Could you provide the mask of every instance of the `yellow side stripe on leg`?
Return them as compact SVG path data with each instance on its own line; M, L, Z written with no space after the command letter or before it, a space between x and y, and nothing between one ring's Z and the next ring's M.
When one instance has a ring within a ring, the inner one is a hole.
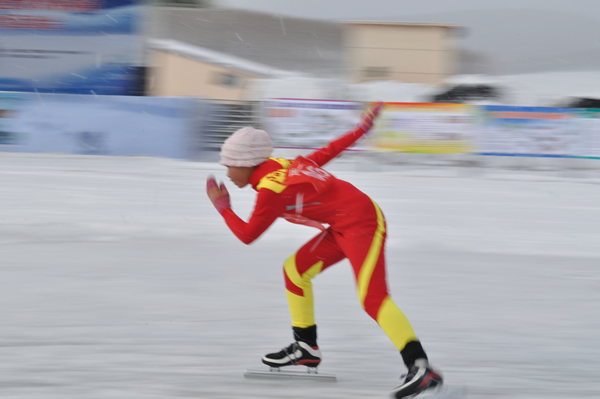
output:
M296 253L286 261L284 267L286 275L293 284L302 290L303 296L298 295L286 290L290 312L292 319L292 325L295 327L307 328L315 324L314 315L314 303L311 279L322 270L324 262L320 261L315 264L301 275L298 273L295 261Z
M292 320L292 326L295 327L307 328L315 324L314 311L314 301L311 295L299 296L294 294L289 291L286 291L290 313Z
M285 273L292 283L300 288L304 288L306 285L306 283L310 284L310 280L319 273L322 269L324 262L320 261L316 263L304 273L301 276L298 272L295 261L296 253L285 261L284 266Z
M385 231L385 225L383 215L380 209L374 201L373 202L377 215L377 220L378 226L375 233L371 246L360 270L358 278L358 291L361 305L364 307L364 302L367 295L369 283L370 283L372 275L381 251L383 240L383 235Z
M302 288L302 279L297 270L295 260L296 255L295 253L287 259L284 263L284 270L286 275L293 284L301 288Z
M407 343L412 341L416 341L417 339L416 335L406 316L398 307L388 295L384 300L378 312L377 318L377 322L395 346L400 350L404 349Z

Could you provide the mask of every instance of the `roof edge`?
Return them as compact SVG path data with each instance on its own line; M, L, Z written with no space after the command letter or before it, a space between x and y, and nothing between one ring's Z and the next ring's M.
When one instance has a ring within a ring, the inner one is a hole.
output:
M163 51L184 56L215 65L221 66L241 72L250 74L265 78L288 77L298 76L301 74L290 71L282 70L274 67L216 51L175 40L169 39L165 39L147 38L145 47L154 50Z

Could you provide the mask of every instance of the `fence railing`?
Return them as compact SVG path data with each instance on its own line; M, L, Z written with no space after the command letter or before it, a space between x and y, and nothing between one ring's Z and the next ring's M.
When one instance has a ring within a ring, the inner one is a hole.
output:
M211 99L206 119L201 122L201 140L202 148L206 151L215 151L219 150L225 139L235 131L242 127L249 126L257 128L261 128L260 107L260 101L254 101L214 100Z

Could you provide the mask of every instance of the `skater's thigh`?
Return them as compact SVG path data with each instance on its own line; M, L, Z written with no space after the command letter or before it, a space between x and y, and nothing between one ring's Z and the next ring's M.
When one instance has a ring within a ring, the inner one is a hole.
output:
M370 269L385 267L385 251L386 239L385 224L375 225L369 225L363 226L359 225L352 229L344 232L344 234L335 236L338 246L343 252L350 262L357 279L360 273L366 267Z
M298 271L301 275L317 263L322 261L323 265L321 271L334 264L344 259L345 255L334 238L331 230L327 229L326 231L314 237L300 248L295 255L295 261Z

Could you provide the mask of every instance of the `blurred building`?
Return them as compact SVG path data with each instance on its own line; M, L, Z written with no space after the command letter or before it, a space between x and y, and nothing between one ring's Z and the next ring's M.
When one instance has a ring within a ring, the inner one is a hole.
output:
M413 83L438 84L456 72L457 51L454 40L460 31L457 26L436 24L359 22L344 23L344 49L345 59L344 63L347 75L351 82L380 81L393 81Z
M150 67L147 89L147 95L164 96L185 95L234 100L250 98L249 90L257 80L296 76L344 79L351 83L374 81L392 81L410 83L437 84L454 73L456 54L452 39L457 31L456 27L448 25L360 22L344 23L293 18L239 10L186 8L176 7L153 7L149 32L148 51Z
M152 72L147 80L147 94L153 96L197 96L215 99L239 100L248 99L248 90L256 80L269 78L288 77L290 73L262 64L204 48L173 40L151 39L147 43L148 54L152 67Z

